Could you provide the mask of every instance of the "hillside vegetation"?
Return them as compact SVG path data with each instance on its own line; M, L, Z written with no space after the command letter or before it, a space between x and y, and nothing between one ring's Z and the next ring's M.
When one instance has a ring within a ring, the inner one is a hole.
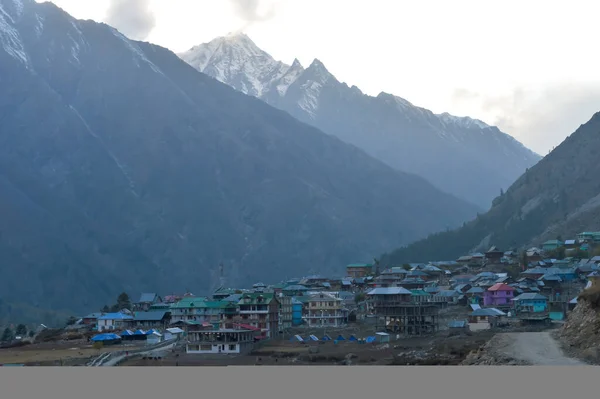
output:
M581 126L540 162L528 170L504 193L495 199L492 207L487 213L478 215L476 219L453 231L437 233L383 256L381 261L387 264L440 260L451 260L475 250L486 250L493 244L502 249L511 249L531 245L540 245L545 239L553 239L561 235L563 239L585 230L600 230L600 143L600 113L596 113L587 123Z

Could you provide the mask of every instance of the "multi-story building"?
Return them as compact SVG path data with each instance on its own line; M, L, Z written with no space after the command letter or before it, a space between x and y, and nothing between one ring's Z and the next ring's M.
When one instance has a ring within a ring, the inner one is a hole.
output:
M240 319L242 323L256 328L260 328L263 336L270 338L274 337L279 332L279 322L280 304L274 293L244 293L238 303Z
M279 324L278 331L282 332L292 327L293 311L292 300L292 296L287 296L280 292L277 296L280 306L279 307Z
M230 328L234 322L234 318L238 313L238 304L225 301L210 301L205 298L188 297L183 299L171 306L171 323L177 323L181 321L187 322L204 323L212 324L214 328Z
M318 326L329 327L339 327L347 323L347 316L344 311L342 305L342 300L328 293L317 293L309 296L305 310L306 315L305 316L309 326L320 327Z
M358 263L356 264L351 264L346 266L346 272L348 277L356 278L360 278L365 277L372 273L373 264L368 264Z

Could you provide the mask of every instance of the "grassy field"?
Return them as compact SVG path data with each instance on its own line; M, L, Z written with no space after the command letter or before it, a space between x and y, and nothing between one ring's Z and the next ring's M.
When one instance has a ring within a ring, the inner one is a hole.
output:
M4 349L0 349L0 364L50 365L55 364L60 365L61 360L64 365L72 365L80 363L85 364L87 359L98 356L103 352L123 350L123 346L105 347L99 350L94 348L86 341L80 342L54 343L47 343L33 344L16 348Z

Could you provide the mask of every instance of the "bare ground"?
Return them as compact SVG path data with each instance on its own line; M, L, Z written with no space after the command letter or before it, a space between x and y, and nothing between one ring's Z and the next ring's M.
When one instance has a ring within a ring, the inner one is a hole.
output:
M544 331L540 332L522 332L500 333L493 337L483 350L484 353L478 355L478 361L467 362L464 364L505 364L528 365L585 365L586 363L566 355L561 348L560 345L549 331Z

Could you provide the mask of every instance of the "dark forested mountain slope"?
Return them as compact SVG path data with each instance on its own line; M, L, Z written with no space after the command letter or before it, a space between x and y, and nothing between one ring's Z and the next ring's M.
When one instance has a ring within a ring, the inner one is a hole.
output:
M244 284L257 280L276 280L309 272L338 273L347 262L364 261L400 243L408 243L430 233L459 225L476 214L472 205L441 192L420 177L396 171L355 147L305 124L255 98L246 96L192 68L170 51L150 44L133 42L105 24L76 20L51 3L37 3L32 0L0 0L0 274L0 299L3 303L23 303L31 307L87 311L112 301L117 292L159 291L163 294L187 289L199 293L212 287L216 279L211 273L223 262L227 284Z
M518 248L530 245L539 245L547 239L574 237L577 233L588 230L597 231L600 225L600 176L600 164L597 159L600 152L600 113L597 113L541 161L522 176L501 196L495 199L494 204L490 211L479 216L475 220L456 230L432 235L428 238L399 249L385 256L385 261L391 263L400 263L413 261L444 260L454 259L473 250L487 250L492 244L502 248Z

